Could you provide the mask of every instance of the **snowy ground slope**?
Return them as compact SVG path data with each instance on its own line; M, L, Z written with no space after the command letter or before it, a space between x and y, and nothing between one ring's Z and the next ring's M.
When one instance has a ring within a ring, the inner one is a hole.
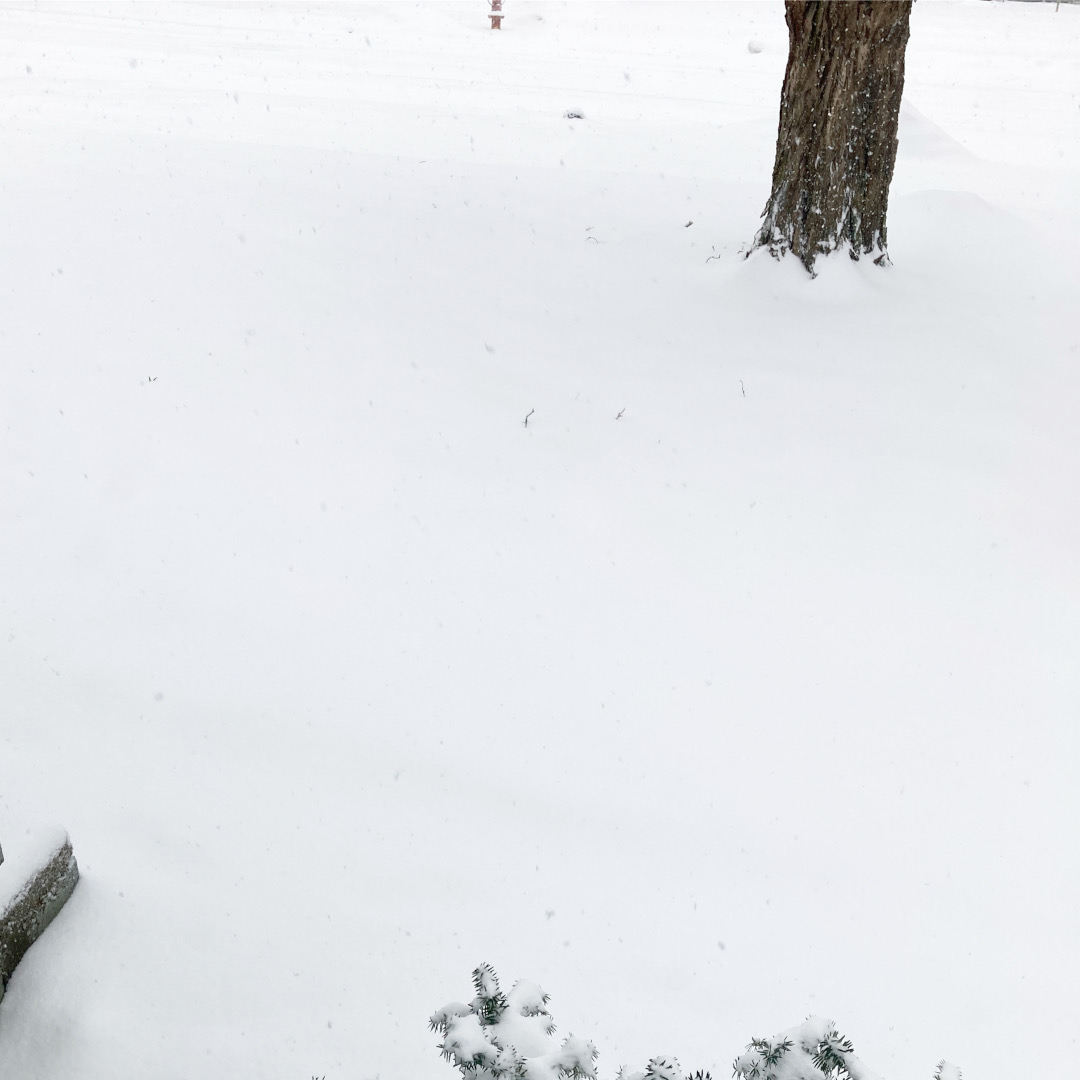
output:
M975 1080L1056 1075L1077 1044L1079 540L1080 7L917 3L890 228L893 270L836 262L811 283L797 266L737 257L766 198L786 40L781 4L563 4L508 0L506 30L489 33L483 5L7 4L0 7L0 469L0 686L0 842L45 819L68 826L84 876L71 902L21 966L0 1009L0 1074L5 1080L446 1077L425 1017L466 990L477 961L545 986L561 1028L596 1040L603 1075L663 1051L722 1077L745 1042L819 1014L835 1017L865 1062L891 1080L928 1076L944 1056Z

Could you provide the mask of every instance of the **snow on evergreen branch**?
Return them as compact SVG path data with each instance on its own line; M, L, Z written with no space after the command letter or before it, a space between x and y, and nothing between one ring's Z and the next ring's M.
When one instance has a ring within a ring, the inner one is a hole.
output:
M436 1011L429 1020L431 1028L443 1036L440 1048L443 1056L460 1069L464 1080L596 1080L595 1062L597 1055L594 1045L588 1040L570 1035L560 1043L554 1038L555 1024L547 1008L549 997L539 986L523 980L515 984L509 994L502 993L495 971L485 963L473 971L473 983L477 995L469 1005L453 1002Z
M499 986L498 979L492 967L487 964L481 964L471 973L476 994L473 1004L474 1010L480 1018L481 1024L487 1026L497 1023L506 1008L506 1000Z
M852 1043L839 1033L831 1020L812 1017L800 1025L767 1039L755 1038L735 1061L733 1067L734 1075L742 1080L880 1080L854 1055Z
M686 1080L676 1058L659 1056L651 1059L644 1071L630 1071L624 1067L619 1070L616 1080ZM704 1075L699 1072L698 1077Z
M548 1009L549 997L538 985L521 979L505 994L492 967L483 963L471 973L476 995L470 1004L450 1002L429 1017L430 1028L441 1035L440 1052L461 1072L462 1080L597 1080L597 1050L591 1041L570 1035L560 1043L555 1039L555 1024ZM812 1016L799 1025L769 1038L753 1038L732 1066L736 1080L881 1080L856 1057L851 1041L840 1033L832 1020ZM675 1057L661 1056L652 1058L643 1072L620 1068L615 1080L713 1080L707 1072L685 1076ZM932 1080L962 1080L960 1068L941 1060Z

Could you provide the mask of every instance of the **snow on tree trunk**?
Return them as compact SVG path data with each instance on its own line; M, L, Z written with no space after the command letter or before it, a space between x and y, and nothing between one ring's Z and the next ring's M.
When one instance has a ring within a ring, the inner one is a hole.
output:
M897 148L897 126L904 79L904 64L912 0L786 0L786 20L789 30L789 55L782 92L777 146L770 197L763 213L764 222L752 247L768 247L777 257L791 250L813 275L816 257L845 246L853 259L871 253L879 264L887 264L886 213Z

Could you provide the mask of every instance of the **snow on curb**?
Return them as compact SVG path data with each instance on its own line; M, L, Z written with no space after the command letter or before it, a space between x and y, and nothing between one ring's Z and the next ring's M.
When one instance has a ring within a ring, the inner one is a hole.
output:
M29 833L10 850L7 862L0 850L0 981L0 1001L16 967L27 951L58 913L72 893L79 878L78 866L67 833L61 829L51 829L37 833Z

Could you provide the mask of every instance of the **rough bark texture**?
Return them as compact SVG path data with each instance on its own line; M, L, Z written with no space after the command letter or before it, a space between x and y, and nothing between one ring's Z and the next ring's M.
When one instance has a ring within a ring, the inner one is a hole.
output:
M8 982L18 963L64 905L74 889L79 877L78 867L69 841L65 841L37 871L0 915L0 1000L2 1000Z
M886 212L897 147L897 128L904 78L904 64L912 0L788 0L785 5L789 37L789 54L783 87L772 189L754 247L767 246L777 256L791 250L812 274L816 257L845 246L853 259L872 253L878 263L886 263Z

